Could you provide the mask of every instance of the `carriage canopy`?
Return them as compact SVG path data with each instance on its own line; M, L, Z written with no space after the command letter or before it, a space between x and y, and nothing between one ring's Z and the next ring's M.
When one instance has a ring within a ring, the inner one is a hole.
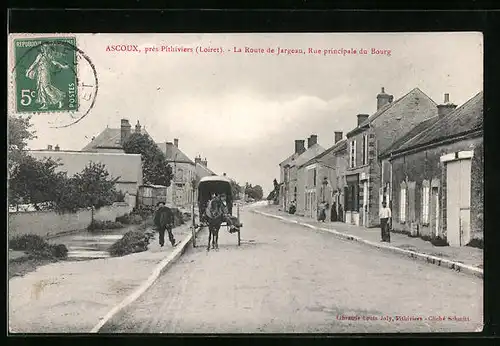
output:
M204 209L204 208L210 199L213 194L222 194L226 195L226 199L230 214L231 213L232 205L232 193L231 180L226 177L222 176L208 176L201 179L198 185L198 202L200 209Z

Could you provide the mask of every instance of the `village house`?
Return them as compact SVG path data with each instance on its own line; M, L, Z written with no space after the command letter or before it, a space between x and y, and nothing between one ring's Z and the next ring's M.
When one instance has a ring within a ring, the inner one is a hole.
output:
M196 165L188 156L179 149L179 141L176 137L173 142L156 143L157 145L165 155L167 163L172 167L173 176L173 180L168 188L167 195L168 202L180 207L189 207L193 201L193 180L195 180L197 176Z
M92 162L103 164L112 178L117 178L116 188L128 196L126 202L133 207L135 207L138 188L143 183L141 154L132 154L105 152L82 152L78 151L62 150L57 146L53 148L50 144L46 150L33 150L29 151L29 155L39 160L46 158L52 158L63 165L57 167L56 171L61 172L67 172L68 176L72 176L81 171Z
M445 94L444 103L438 106L439 115L421 123L399 141L382 153L380 159L384 160L384 181L390 185L394 229L423 237L446 239L450 246L464 246L474 239L483 239L483 197L484 191L483 172L483 93L481 92L459 107L449 102L449 95Z
M316 199L316 192L314 187L307 184L309 178L311 184L317 180L317 169L307 170L304 166L304 164L313 158L325 151L325 149L317 143L317 135L313 134L307 140L307 150L290 163L290 178L291 184L296 190L296 211L297 215L316 215L317 205L313 205L313 203Z
M305 216L316 218L317 208L320 202L324 201L328 203L327 221L338 221L339 209L340 204L343 203L343 198L344 178L347 167L347 143L345 139L342 139L343 132L334 132L334 145L318 155L314 157L299 167L299 171L305 168L305 184L302 188L306 190L306 203L304 212ZM334 211L334 218L332 219L332 211Z
M419 123L437 115L437 104L418 88L413 89L405 95L393 102L393 96L386 93L382 87L381 93L377 95L377 111L370 116L366 114L357 114L357 121L358 126L347 134L348 155L348 166L346 174L346 186L344 191L345 217L346 223L368 227L374 227L379 225L379 217L378 213L383 199L384 191L381 185L381 163L378 159L378 153L383 152L397 140L408 132Z
M131 134L131 126L128 119L121 119L120 128L113 128L107 127L100 133L96 136L92 138L91 142L86 145L81 151L88 152L106 152L123 153L124 151L122 145ZM135 132L138 133L145 134L151 138L148 132L140 125L138 120L135 126Z
M279 164L280 168L280 191L279 195L280 200L280 204L285 211L289 211L290 203L297 200L297 189L296 184L292 186L291 173L291 166L293 161L299 156L306 151L305 144L305 140L295 140L295 150L293 154ZM293 182L296 182L296 176L293 180Z

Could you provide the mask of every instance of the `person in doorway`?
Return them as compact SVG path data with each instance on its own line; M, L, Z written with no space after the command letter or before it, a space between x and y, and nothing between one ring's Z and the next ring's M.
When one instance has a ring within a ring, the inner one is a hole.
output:
M154 216L154 222L155 226L159 233L159 243L162 248L164 245L165 239L165 231L168 231L168 236L172 246L176 245L175 239L173 235L172 230L174 222L174 215L171 208L167 207L163 201L157 202L157 209Z
M392 221L392 217L390 208L387 207L387 204L384 200L382 203L382 207L379 214L380 218L381 232L381 241L384 242L390 242L390 228Z
M344 213L343 209L342 204L339 203L338 214L338 221L343 222L344 222Z
M328 204L324 201L323 201L319 204L318 209L318 213L319 213L318 217L318 221L323 222L325 222L326 218L326 211L328 207Z
M331 214L330 218L332 222L336 222L337 220L337 209L336 202L333 202L331 209Z

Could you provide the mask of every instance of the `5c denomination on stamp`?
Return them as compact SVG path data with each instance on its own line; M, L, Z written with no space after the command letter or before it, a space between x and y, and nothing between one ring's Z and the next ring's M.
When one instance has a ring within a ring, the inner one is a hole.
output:
M18 113L77 111L79 106L78 97L78 80L76 71L77 65L77 51L69 48L76 45L76 39L72 37L54 37L52 38L31 38L14 40L15 67L15 83L16 109Z

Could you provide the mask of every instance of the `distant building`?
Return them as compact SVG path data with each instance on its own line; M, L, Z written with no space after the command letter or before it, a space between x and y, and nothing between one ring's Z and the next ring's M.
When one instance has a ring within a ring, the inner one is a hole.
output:
M323 201L327 202L330 206L327 212L327 220L331 220L331 211L334 207L336 215L339 215L339 207L343 202L343 193L345 185L345 174L347 167L347 143L345 139L342 139L343 132L336 131L334 139L334 145L300 166L299 170L305 169L306 175L305 184L303 188L307 193L309 199L306 204L304 214L309 217L316 218L316 206Z
M179 141L176 137L173 142L156 143L165 156L167 163L171 166L174 177L167 192L167 196L170 202L179 207L187 207L191 205L193 201L193 189L192 182L197 178L196 164L184 153L179 149Z
M446 93L444 103L438 106L438 115L419 124L392 146L380 154L380 159L384 161L384 180L390 187L394 229L432 238L440 237L446 239L451 246L465 246L473 239L483 239L484 160L483 147L483 91L459 107L449 102L449 97Z
M291 177L291 168L293 163L296 158L306 151L305 146L305 140L295 140L295 152L279 164L280 168L280 204L284 210L288 210L290 203L297 199L297 189L295 185L292 186Z
M313 187L307 183L315 184L317 179L317 170L315 169L309 170L305 169L304 164L314 157L315 157L325 151L325 149L317 143L317 135L311 135L308 139L308 145L306 150L294 160L290 164L290 183L296 192L296 207L297 209L296 214L301 215L306 215L306 213L311 213L315 216L316 209L316 205L312 205L312 201L316 200L316 193L314 187Z
M47 150L32 150L28 153L36 159L51 158L63 164L56 169L60 172L65 171L70 176L80 172L92 162L103 164L112 178L119 178L116 184L117 190L127 193L130 197L128 202L135 207L135 203L138 187L143 184L142 175L142 170L141 155L137 154L114 153L102 152L97 153L89 152L71 151L59 150L52 150L50 145Z
M107 127L100 133L95 137L92 138L91 142L84 147L81 151L92 152L113 152L124 153L123 146L122 146L128 137L132 134L131 127L129 120L125 119L121 119L120 128L111 128ZM139 120L135 126L135 133L139 133L148 135L151 139L151 137L148 132L140 125Z

